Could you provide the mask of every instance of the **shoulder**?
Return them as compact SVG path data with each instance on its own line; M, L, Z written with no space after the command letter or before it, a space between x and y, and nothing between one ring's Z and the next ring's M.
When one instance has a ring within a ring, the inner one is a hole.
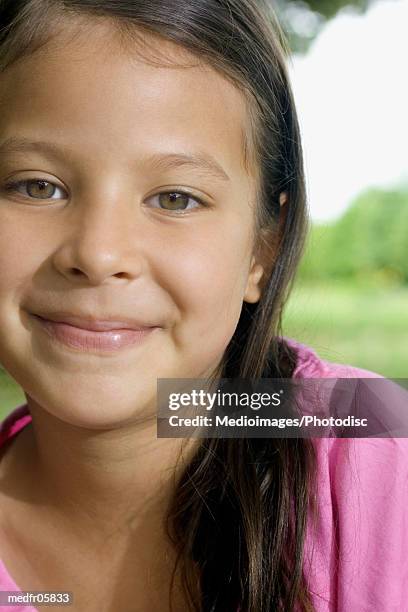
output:
M304 566L305 573L317 612L357 610L383 610L398 611L404 609L408 587L408 566L405 561L408 554L408 454L408 432L404 423L407 419L408 397L407 391L376 373L349 365L334 363L320 358L313 349L294 340L284 339L297 354L297 362L293 377L298 378L317 378L358 379L335 382L331 399L340 412L344 407L344 388L359 400L358 410L366 409L377 418L376 423L384 432L397 431L396 437L382 437L352 438L311 438L317 458L314 493L315 513L310 509L306 532Z
M14 437L19 432L27 425L31 422L32 418L27 405L26 404L15 407L0 423L0 459L8 446L8 444Z
M408 391L391 380L371 371L345 364L338 364L320 358L313 349L294 340L285 338L290 347L294 349L297 355L297 363L293 374L293 378L316 378L320 379L334 378L339 380L328 381L329 394L324 396L330 403L327 409L331 415L342 416L349 414L360 416L367 416L375 421L368 430L369 437L338 437L312 438L319 461L320 474L326 476L320 481L328 480L331 487L335 486L337 493L354 482L363 492L365 483L370 494L375 494L374 488L367 485L376 483L384 491L395 484L397 478L408 479ZM316 386L326 384L322 381L316 381Z
M355 378L359 377L364 378L382 378L381 375L366 369L360 368L347 364L341 364L319 357L315 350L308 346L292 338L284 337L283 340L295 352L297 359L296 366L292 377L299 378Z
M405 560L408 554L408 521L406 509L408 505L408 440L404 438L336 439L323 438L315 440L317 455L316 486L314 498L316 505L316 513L309 513L305 544L305 573L310 589L314 594L314 602L317 612L357 610L387 610L396 612L403 609L408 587L408 567Z

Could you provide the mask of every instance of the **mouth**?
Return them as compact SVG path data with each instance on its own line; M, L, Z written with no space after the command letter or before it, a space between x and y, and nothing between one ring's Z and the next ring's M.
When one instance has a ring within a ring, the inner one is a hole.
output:
M55 320L56 315L49 319L31 312L32 317L48 337L67 347L82 351L93 352L106 351L110 352L119 350L129 346L141 344L154 330L161 329L157 326L143 326L127 320L87 319L72 315L58 315L59 320Z
M140 331L157 326L149 323L138 321L134 319L111 316L109 317L98 317L87 315L74 314L61 311L56 312L36 314L38 313L31 313L35 316L47 321L67 324L78 328L96 332L109 331L120 329L130 329Z

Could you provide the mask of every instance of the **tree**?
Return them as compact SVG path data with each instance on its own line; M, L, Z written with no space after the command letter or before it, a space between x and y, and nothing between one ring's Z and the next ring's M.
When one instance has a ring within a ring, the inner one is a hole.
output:
M307 250L300 268L300 277L306 281L333 279L333 278L384 283L388 282L408 284L408 190L402 189L390 190L370 189L360 195L340 219L331 224L323 226L315 225L312 229Z
M300 53L305 53L313 40L317 35L326 22L334 17L342 10L346 8L361 13L367 10L370 4L377 0L267 0L272 6L279 18L281 24L289 40L290 46L293 52Z

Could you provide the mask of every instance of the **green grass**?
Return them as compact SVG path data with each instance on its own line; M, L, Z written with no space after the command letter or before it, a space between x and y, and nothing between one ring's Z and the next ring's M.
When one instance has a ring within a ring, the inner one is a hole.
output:
M22 390L8 374L1 370L0 371L0 418L2 419L15 407L21 404L25 403L26 399Z
M408 288L379 289L375 288L357 288L333 283L325 286L299 285L295 288L288 303L284 320L284 334L309 345L323 358L340 363L345 363L371 370L390 378L408 378ZM25 402L25 397L20 387L4 373L0 371L0 419L14 407Z
M391 378L408 378L408 288L401 287L384 289L355 287L332 283L328 285L298 285L292 292L283 321L284 334L312 346L321 357L340 363L345 363L370 370Z

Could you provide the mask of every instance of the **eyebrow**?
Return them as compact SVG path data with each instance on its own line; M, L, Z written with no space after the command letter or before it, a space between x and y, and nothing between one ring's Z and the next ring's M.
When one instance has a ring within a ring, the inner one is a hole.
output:
M148 157L145 157L140 160L142 165L150 165L155 169L164 171L182 167L190 168L199 170L209 177L224 181L230 181L230 178L221 165L209 154L200 152L188 154L173 152L168 153L156 153ZM63 159L71 154L66 149L55 143L46 141L37 141L21 137L10 137L0 143L0 155L9 154L33 152L40 152L50 159L55 158Z

